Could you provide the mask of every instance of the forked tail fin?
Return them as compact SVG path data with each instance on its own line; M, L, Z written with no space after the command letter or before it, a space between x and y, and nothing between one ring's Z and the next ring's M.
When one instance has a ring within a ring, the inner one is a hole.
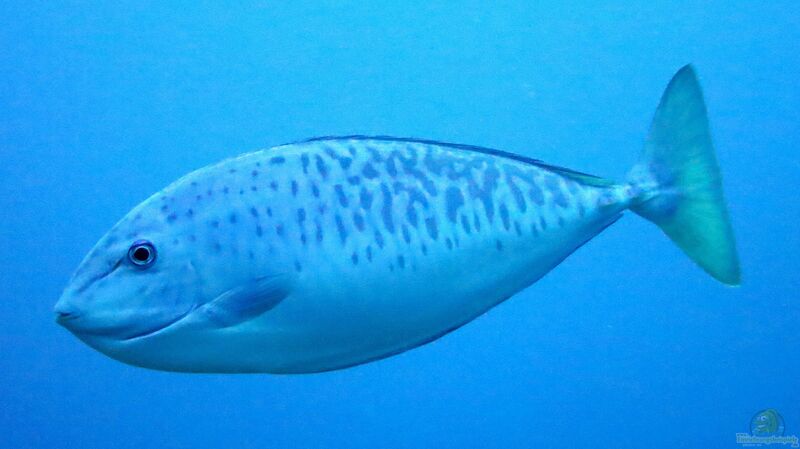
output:
M740 284L740 268L732 229L726 208L721 185L721 178L710 135L703 96L693 68L688 65L678 71L667 86L655 114L640 161L629 173L628 180L640 193L630 206L634 212L659 226L689 257L712 276L725 284L736 285Z

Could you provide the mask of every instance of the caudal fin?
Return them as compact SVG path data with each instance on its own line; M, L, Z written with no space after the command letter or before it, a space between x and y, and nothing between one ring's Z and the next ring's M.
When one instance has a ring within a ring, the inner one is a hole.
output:
M693 68L688 65L678 71L667 86L656 111L641 159L629 174L629 182L641 193L630 207L634 212L656 224L694 261L712 276L725 284L736 285L740 284L740 268L732 229L726 208L721 185L721 178L710 135L703 95Z

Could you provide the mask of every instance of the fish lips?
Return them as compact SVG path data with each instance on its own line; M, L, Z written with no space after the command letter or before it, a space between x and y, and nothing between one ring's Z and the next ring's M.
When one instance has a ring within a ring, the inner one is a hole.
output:
M162 315L135 317L129 320L109 320L89 314L56 306L55 321L62 326L80 338L85 337L89 338L96 337L107 338L122 341L130 341L144 338L166 330L188 316L195 309L195 305L185 311L169 316Z

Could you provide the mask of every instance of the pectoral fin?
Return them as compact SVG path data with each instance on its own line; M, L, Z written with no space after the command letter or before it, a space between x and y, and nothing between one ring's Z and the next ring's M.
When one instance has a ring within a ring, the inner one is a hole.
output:
M196 313L203 315L204 319L218 327L229 327L252 319L274 308L290 294L290 277L286 275L276 275L274 276L263 276L225 292L213 300L199 307Z

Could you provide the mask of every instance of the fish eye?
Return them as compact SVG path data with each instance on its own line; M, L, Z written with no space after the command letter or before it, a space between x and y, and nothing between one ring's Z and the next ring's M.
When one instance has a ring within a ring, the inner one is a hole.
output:
M156 250L154 246L151 242L144 240L139 240L132 244L128 252L128 260L136 266L140 268L148 268L156 261Z

